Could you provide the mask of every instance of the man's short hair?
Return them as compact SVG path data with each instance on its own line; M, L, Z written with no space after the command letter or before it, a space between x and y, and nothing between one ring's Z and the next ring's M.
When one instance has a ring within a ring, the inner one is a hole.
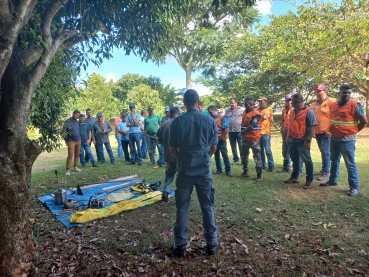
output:
M178 107L173 107L171 108L170 109L170 118L172 118L176 115L179 115L180 113L180 111Z
M210 105L207 109L208 111L212 110L216 110L218 109L214 106L216 105Z
M248 96L243 100L246 102L251 102L253 105L255 103L255 99L253 97L249 96Z
M228 101L232 101L233 100L237 103L238 103L237 99L233 97L234 98L232 98Z
M193 105L199 100L199 96L196 90L190 89L184 93L183 99L185 103L186 102L189 105Z
M143 114L147 111L145 110L141 110L141 116L143 116Z
M80 118L83 117L85 117L85 114L80 114Z
M77 113L81 114L79 110L75 110L73 113L73 115L77 114Z
M292 100L294 99L300 101L300 102L304 102L304 98L303 97L300 93L297 93L291 96Z
M202 101L199 100L198 103L199 108L200 106L203 107L203 105Z
M93 111L89 108L87 108L86 110L86 114L88 111L92 111L91 112Z
M127 117L127 113L125 112L123 112L119 115L121 115L121 117Z
M343 91L351 89L352 91L352 87L350 85L344 84L346 85L341 85L339 89L340 92L344 92Z

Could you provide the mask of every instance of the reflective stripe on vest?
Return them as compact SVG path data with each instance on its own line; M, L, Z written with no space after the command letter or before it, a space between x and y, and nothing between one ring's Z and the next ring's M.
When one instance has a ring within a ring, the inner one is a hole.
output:
M305 135L306 131L306 118L307 112L311 109L308 107L304 108L306 109L301 109L297 115L296 116L295 109L291 111L289 119L289 126L288 130L287 137L300 138L301 138Z
M342 137L352 135L358 133L358 121L354 114L356 108L357 102L354 100L350 100L347 104L340 106L336 102L331 104L330 108L331 122L330 132L331 132L333 137Z

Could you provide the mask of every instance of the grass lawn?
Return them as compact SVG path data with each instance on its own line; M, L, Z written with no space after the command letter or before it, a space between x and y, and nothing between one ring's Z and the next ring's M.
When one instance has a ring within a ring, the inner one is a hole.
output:
M88 167L79 173L72 173L70 177L64 176L65 170L66 148L62 148L59 152L42 153L33 166L31 211L32 229L37 255L38 276L344 276L355 275L368 276L369 260L369 176L368 171L369 131L365 129L358 138L356 152L361 188L360 196L353 198L346 196L348 189L346 168L342 162L338 187L321 188L317 182L312 190L303 190L304 176L300 177L301 183L297 185L287 185L282 182L290 175L265 172L263 182L257 183L252 157L250 161L251 178L228 177L224 174L214 176L214 185L217 195L215 213L221 246L217 254L211 257L206 255L199 204L194 192L190 207L189 230L189 247L185 259L174 258L171 253L173 238L172 230L175 217L175 204L173 198L167 203L161 202L83 225L77 228L65 229L36 198L49 193L60 187L66 188L75 187L78 182L91 182L135 174L149 182L163 181L165 169L153 169L145 159L142 167L126 165L123 160L117 160L117 166L107 164L96 168ZM274 132L272 139L272 148L277 169L282 163L280 133ZM320 153L315 142L311 145L315 173L321 169ZM232 166L232 172L236 176L242 172L242 165ZM59 171L59 184L56 183L54 169ZM111 137L111 142L116 155L115 137ZM230 160L232 155L229 148Z

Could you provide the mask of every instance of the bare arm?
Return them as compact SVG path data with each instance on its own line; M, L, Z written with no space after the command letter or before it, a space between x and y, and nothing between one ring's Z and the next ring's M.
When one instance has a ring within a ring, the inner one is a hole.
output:
M360 120L358 127L358 131L360 131L366 126L368 122L366 117L364 113L363 116L362 114L359 118L359 122Z
M212 145L210 151L210 156L212 156L215 152L217 148L217 145Z
M306 149L310 149L311 144L311 140L313 137L315 133L315 130L316 126L310 126L308 132L307 138L304 142L303 148L304 147Z
M229 128L225 128L223 132L222 139L223 140L225 140L225 138L227 135L229 131Z
M170 152L174 157L177 161L179 156L178 148L176 147L170 147Z

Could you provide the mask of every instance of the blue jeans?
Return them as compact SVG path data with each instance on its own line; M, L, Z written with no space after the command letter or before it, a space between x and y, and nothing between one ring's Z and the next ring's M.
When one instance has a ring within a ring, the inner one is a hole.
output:
M141 133L129 133L129 141L131 158L130 162L134 164L137 158L138 163L142 163L141 147L140 143Z
M322 165L322 174L326 174L325 175L329 174L330 166L330 138L327 138L325 134L325 133L321 134L317 134L315 135L318 146L321 153Z
M83 167L87 166L86 165L85 154L86 154L93 165L96 165L96 162L92 153L90 145L85 142L83 143L81 143L80 152L80 162Z
M337 184L340 170L340 160L342 154L344 160L348 173L348 181L350 188L357 189L360 187L358 176L358 169L355 160L355 140L349 141L339 141L331 140L330 148L331 154L331 166L330 173L329 182Z
M97 147L97 145L98 144L94 143L94 146L97 158L97 161L100 162L100 159ZM89 162L89 158L87 154L87 152L85 152L85 157L84 157L87 164ZM92 142L88 145L90 145L90 149L91 147ZM91 151L92 153L92 150Z
M222 165L220 157L221 154L222 156L225 167L225 171L227 172L229 172L231 171L229 158L228 159L227 142L226 140L219 140L217 146L217 148L214 154L216 165L216 167L218 171L222 171Z
M176 165L177 167L177 162L171 162L167 163L167 166L165 174L164 187L163 191L165 191L169 193L171 192L170 187L170 186L174 179L177 172Z
M293 163L293 170L291 175L291 179L292 178L298 179L300 171L301 165L301 159L304 164L305 162L306 174L306 182L312 182L314 178L314 169L313 164L310 153L310 149L307 149L303 148L304 141L294 142L290 142L289 140L288 145L289 154Z
M121 141L123 152L124 152L124 156L126 161L130 162L130 158L128 149L129 141L127 140L123 140Z
M164 146L162 143L159 148L159 158L157 162L158 167L159 166L162 166L164 162Z
M270 168L274 168L274 163L272 151L270 146L272 145L270 144L271 136L269 135L261 135L260 141L261 153L261 157L263 168L267 168L266 159L267 156L268 162L268 167ZM265 156L266 154L266 157Z
M231 147L232 151L233 159L234 162L239 162L240 159L239 158L237 151L237 145L238 143L238 147L239 153L241 153L242 145L242 137L240 132L229 132L228 134Z
M108 153L111 163L115 163L115 160L112 149L111 150L110 142L104 142L105 148ZM96 142L99 153L100 160L102 164L105 164L106 162L104 154L103 144L97 143Z
M147 156L147 144L146 135L145 137L144 133L140 133L140 139L142 140L141 145L141 157L143 157Z
M118 154L118 157L121 158L123 157L123 151L121 142L122 138L122 135L119 135L115 134L115 138L117 139L118 146L117 150Z
M176 181L176 187L177 187L175 195L176 205L176 220L174 226L174 247L178 247L187 243L188 215L188 209L190 204L190 200L193 189L195 185L196 190L202 213L204 236L207 244L213 244L217 242L218 238L217 229L218 229L215 223L214 212L213 208L215 200L215 192L211 175L207 176L183 176L178 175Z

